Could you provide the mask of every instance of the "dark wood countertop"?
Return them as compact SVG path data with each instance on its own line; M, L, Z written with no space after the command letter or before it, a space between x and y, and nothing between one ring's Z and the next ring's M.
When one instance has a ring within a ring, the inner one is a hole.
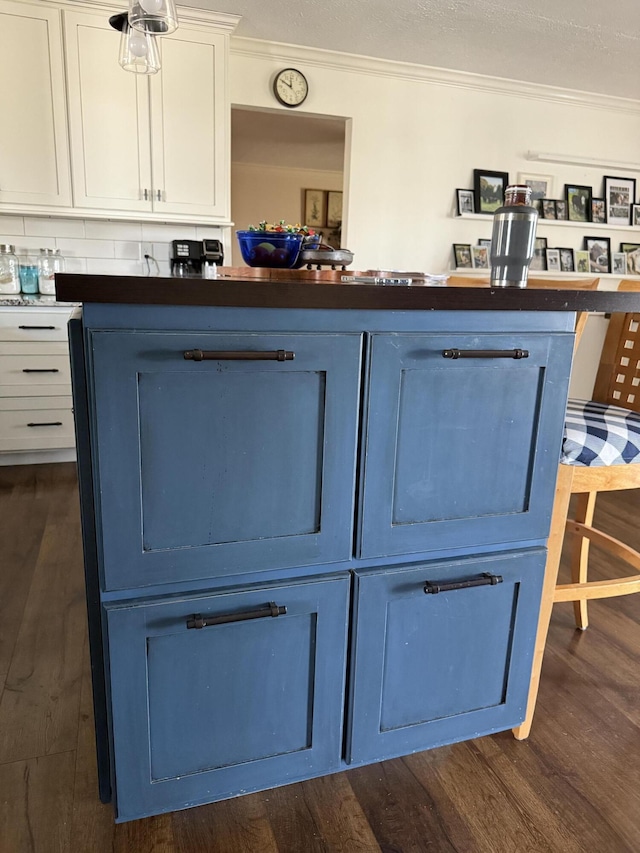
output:
M358 283L336 283L300 280L290 281L269 281L248 277L221 278L216 280L100 275L62 274L56 276L56 299L66 302L122 304L331 309L426 310L575 311L604 312L640 312L640 292L627 292L540 288L492 288L488 286L455 286L435 287L422 284L402 285L377 285Z

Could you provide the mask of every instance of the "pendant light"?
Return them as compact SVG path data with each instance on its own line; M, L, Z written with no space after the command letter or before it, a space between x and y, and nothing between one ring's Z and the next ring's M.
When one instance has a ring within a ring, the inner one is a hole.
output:
M121 32L119 59L119 63L123 69L140 74L156 74L160 69L160 57L155 37L149 33L131 28L126 12L112 16L109 20L110 25Z
M132 28L154 35L166 35L175 31L178 27L178 18L174 0L129 0L129 23Z

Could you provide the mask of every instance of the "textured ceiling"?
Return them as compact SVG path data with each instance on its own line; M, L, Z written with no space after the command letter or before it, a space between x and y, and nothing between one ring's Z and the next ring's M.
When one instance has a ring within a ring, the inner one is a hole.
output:
M640 99L640 0L438 0L293 0L187 0L184 4L242 15L236 35L446 68L630 98Z

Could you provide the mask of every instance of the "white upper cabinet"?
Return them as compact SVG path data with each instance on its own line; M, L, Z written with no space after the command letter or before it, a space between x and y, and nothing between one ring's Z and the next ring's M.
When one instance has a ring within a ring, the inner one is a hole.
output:
M181 26L172 36L161 39L161 71L149 80L151 95L151 141L154 195L154 209L166 213L228 216L228 146L229 122L224 69L225 35Z
M151 168L148 82L145 76L124 71L118 63L119 33L112 28L104 16L78 12L64 12L68 83L68 94L74 203L76 207L151 212Z
M229 110L225 68L228 37L209 28L181 25L175 34L159 39L162 67L159 73L149 77L124 71L118 64L119 34L109 26L105 16L87 12L64 11L74 206L84 208L152 213L173 216L229 218Z
M2 118L2 131L0 135L0 208L33 205L61 206L71 204L71 195L66 120L60 11L54 8L42 8L41 4L0 0L0 114Z

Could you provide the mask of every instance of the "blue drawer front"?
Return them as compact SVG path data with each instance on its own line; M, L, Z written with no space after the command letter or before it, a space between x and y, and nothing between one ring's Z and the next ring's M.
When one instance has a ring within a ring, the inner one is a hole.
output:
M107 607L118 820L125 820L231 796L338 769L340 764L349 577L333 577L323 580L131 606ZM186 620L196 612L205 618L228 613L237 615L260 609L270 602L286 609L286 614L188 629Z
M378 760L512 727L524 718L546 552L539 550L363 574L358 574L348 760L355 763ZM477 581L486 573L503 578L501 583L429 594L424 593L425 581Z
M373 557L547 537L559 452L572 349L571 335L539 336L523 333L487 335L374 335L372 342L360 548L361 557ZM450 360L443 357L443 351L456 347L462 350L529 350L528 358L479 358Z
M102 522L102 552L104 587L110 590L348 559L351 555L354 481L361 354L360 335L292 335L172 334L96 332L91 336ZM196 362L185 360L182 352L193 349L216 351L294 351L293 361L216 360Z

